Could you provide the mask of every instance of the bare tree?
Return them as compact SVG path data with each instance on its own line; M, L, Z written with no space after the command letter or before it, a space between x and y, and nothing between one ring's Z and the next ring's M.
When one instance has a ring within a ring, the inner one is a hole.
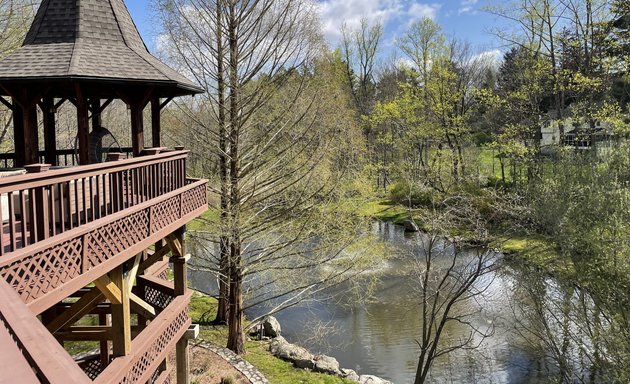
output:
M428 379L431 368L435 361L441 357L458 350L478 348L481 342L495 332L492 324L480 328L473 320L484 310L475 300L485 293L492 282L491 272L495 269L496 254L489 249L471 248L463 248L461 244L448 242L442 235L429 234L420 238L420 251L415 253L421 256L417 258L418 294L421 307L420 313L422 324L421 336L417 341L420 349L420 353L415 380L416 384L425 383ZM458 338L447 338L445 330L451 322L464 325L467 332ZM468 310L462 311L462 306L465 302Z
M334 65L325 55L314 3L304 0L207 1L195 0L158 0L164 27L163 52L209 90L205 97L180 104L178 113L185 125L183 137L197 137L201 155L220 175L203 174L213 180L212 193L219 198L218 241L214 230L205 237L218 243L218 253L209 247L206 260L200 259L198 268L215 273L227 288L228 348L238 353L244 353L243 313L248 307L271 303L271 312L294 305L315 293L347 280L361 270L362 253L348 254L341 251L355 240L356 231L347 231L349 221L335 215L325 204L337 182L343 178L345 169L335 160L339 153L351 149L343 146L343 137L353 130L350 118L346 121L326 116L349 114L349 101L339 91L339 80L320 67Z
M374 106L376 93L376 79L375 68L378 55L383 34L383 25L379 22L370 23L366 18L362 18L358 27L353 29L344 24L341 28L342 36L342 50L347 68L347 75L355 102L360 115L369 115Z

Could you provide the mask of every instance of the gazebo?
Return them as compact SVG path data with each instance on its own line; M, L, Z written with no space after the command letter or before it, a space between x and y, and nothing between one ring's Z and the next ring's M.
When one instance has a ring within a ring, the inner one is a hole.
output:
M129 107L133 155L138 156L144 147L143 110L151 103L152 147L160 147L160 110L174 97L200 93L204 90L176 72L150 54L129 14L123 0L43 0L22 46L18 49L0 60L0 101L12 110L15 142L15 167L40 162L37 108L42 110L44 139L43 161L57 166L56 145L55 111L66 101L76 106L77 120L78 164L89 164L88 139L90 128L90 113L93 128L101 125L100 114L115 99L121 99Z
M0 102L10 108L13 116L15 153L8 155L14 167L24 167L27 174L0 176L0 362L0 382L31 384L44 383L59 384L170 383L187 384L189 380L188 342L198 333L187 311L193 291L188 288L185 225L207 210L207 181L186 177L187 150L160 148L160 112L173 97L201 93L202 89L149 54L122 0L43 0L22 46L0 60ZM90 164L90 144L90 135L101 128L101 113L117 98L128 105L133 158L110 157L103 164ZM71 166L49 169L48 164L59 165L57 144L55 112L65 102L76 107L76 160ZM145 149L143 110L151 103L152 149ZM83 356L68 354L67 342L87 343L90 350ZM43 152L39 147L38 107L43 119Z

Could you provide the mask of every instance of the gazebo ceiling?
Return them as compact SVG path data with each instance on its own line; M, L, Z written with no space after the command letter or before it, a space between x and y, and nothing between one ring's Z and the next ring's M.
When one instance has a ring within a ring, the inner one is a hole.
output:
M97 85L102 86L103 96L120 87L155 87L155 91L161 96L166 97L200 93L204 90L169 67L150 54L139 34L131 18L123 0L43 0L22 47L0 60L0 85L15 86L44 82L53 89L63 89L70 82L89 83L92 93L101 93Z

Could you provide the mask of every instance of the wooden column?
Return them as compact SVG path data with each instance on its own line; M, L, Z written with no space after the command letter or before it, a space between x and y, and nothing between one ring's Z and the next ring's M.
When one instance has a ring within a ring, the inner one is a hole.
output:
M106 367L109 363L110 358L109 341L105 340L100 340L100 354L101 366ZM110 322L107 314L99 314L99 325L104 326L110 326Z
M160 129L161 125L161 107L159 98L154 96L151 100L151 117L152 139L152 147L156 148L161 146L161 139L160 135L161 135Z
M16 167L23 167L26 163L25 151L24 128L24 115L22 107L18 103L14 98L13 101L13 117L14 139L14 146L15 160L13 166Z
M44 141L45 163L55 166L59 165L56 153L57 149L56 144L56 128L54 108L54 99L49 97L43 99L41 106L43 114Z
M98 98L93 98L91 99L90 100L90 109L92 113L92 130L93 130L97 127L98 127L102 126L102 122L101 111L102 113L101 104L101 100Z
M144 134L143 113L144 107L146 104L140 101L141 102L134 102L130 105L131 119L132 142L132 146L133 152L134 157L139 156L141 151L144 149Z
M130 353L131 347L131 317L128 285L123 273L123 266L121 265L110 273L111 282L120 290L120 303L111 303L112 319L112 351L114 357L126 356Z
M78 141L79 165L85 165L89 164L89 142L88 138L89 132L89 111L87 99L83 95L80 86L76 85L77 105L76 103L77 111L77 129Z
M37 115L37 105L34 103L28 103L24 108L23 120L24 122L24 143L25 165L39 163L39 141Z

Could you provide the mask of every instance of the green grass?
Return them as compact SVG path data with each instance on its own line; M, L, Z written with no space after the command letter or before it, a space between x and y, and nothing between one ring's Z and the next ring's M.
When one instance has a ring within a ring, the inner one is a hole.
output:
M211 208L205 211L202 215L191 222L187 224L187 229L191 231L207 230L208 226L213 223L217 223L219 219L219 210Z
M407 208L387 200L373 200L364 202L357 207L356 213L361 216L368 217L384 221L388 221L396 223L400 223L409 218L409 212Z
M572 261L569 259L561 257L555 244L551 239L538 235L531 235L527 236L514 236L508 239L499 239L494 243L501 249L503 253L511 257L518 256L519 259L544 271L558 278L567 279L572 279L575 275L576 271Z
M337 384L354 383L351 381L330 375L316 373L306 370L297 369L290 363L277 358L273 356L268 352L267 343L261 342L248 342L246 346L248 351L245 357L246 360L256 367L266 376L270 383L279 384Z
M268 342L249 341L245 344L247 353L243 357L262 372L272 384L349 384L353 382L335 376L316 373L306 370L294 368L292 364L275 357L268 351ZM224 346L227 340L228 331L226 326L217 326L210 324L216 315L217 305L217 300L196 291L189 306L189 312L194 323L200 324L200 338Z

